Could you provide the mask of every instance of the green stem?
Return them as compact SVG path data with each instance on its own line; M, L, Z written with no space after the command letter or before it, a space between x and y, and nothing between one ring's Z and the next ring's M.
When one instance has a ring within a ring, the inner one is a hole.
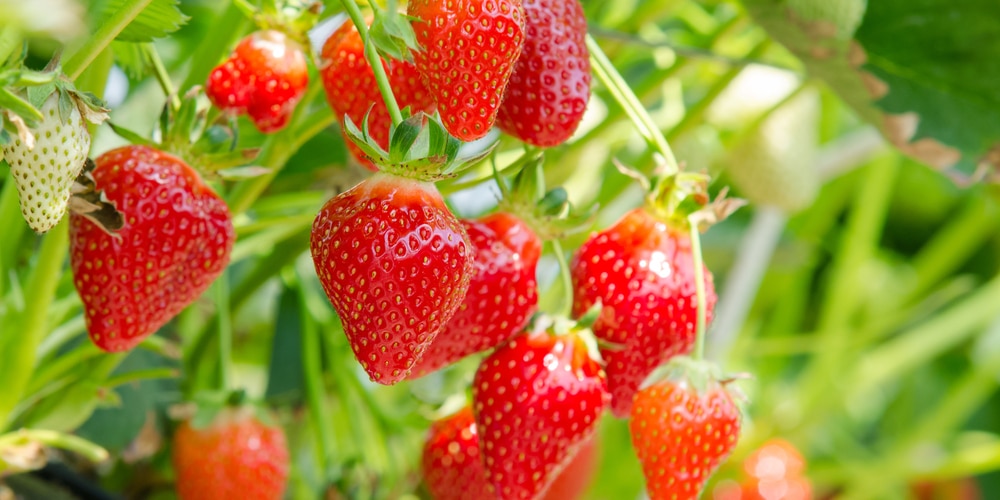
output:
M560 241L551 239L550 243L552 247L554 256L559 264L562 287L563 297L560 310L564 316L569 317L572 313L572 307L574 302L572 276L569 265Z
M628 115L637 130L646 140L652 148L656 150L664 157L666 169L662 174L668 176L675 174L679 171L678 163L666 139L644 107L604 53L598 43L588 34L586 40L587 47L590 52L590 58L594 73Z
M322 348L320 336L316 323L311 314L304 299L305 292L300 285L297 292L299 299L301 323L303 366L308 405L311 417L318 431L320 438L319 442L320 452L319 466L326 476L325 480L331 480L330 473L335 462L334 453L336 446L332 424L326 404L326 397L324 393L322 369Z
M172 368L150 368L152 369L138 370L111 377L102 385L108 389L124 385L148 380L159 379L174 379L180 376L179 370Z
M22 429L0 436L0 450L9 446L17 446L35 442L61 449L72 451L79 454L92 462L102 462L108 459L110 455L105 449L91 442L73 435L48 430L36 429Z
M66 62L63 69L70 79L75 80L83 71L114 39L118 34L142 12L154 0L125 0L123 5L110 16L106 21Z
M367 60L374 72L376 83L382 96L394 125L398 125L403 119L392 90L385 68L374 44L369 42L368 33L368 26L363 14L357 4L355 0L340 0L359 33L360 37L365 48L364 52Z
M140 45L149 65L166 96L170 100L171 106L175 112L181 107L181 100L172 82L171 78L162 61L158 53L152 43L144 43Z
M214 285L216 290L216 312L218 319L219 363L219 387L224 392L231 389L232 328L229 304L229 295L228 272L223 272Z
M690 229L690 239L696 289L697 310L696 323L696 333L695 342L692 355L692 359L699 360L704 359L705 345L705 336L707 317L707 305L704 268L699 229L695 221L690 221L689 225Z
M27 229L27 225L23 223L19 207L18 195L15 184L9 177L0 191L0 222L0 239L3 243L0 247L0 289L4 289L2 284L8 279L8 272L16 268L15 261L20 245L21 238Z
M35 368L37 347L47 330L47 315L49 307L54 298L57 286L69 246L68 225L65 219L44 237L35 266L29 277L25 295L26 306L21 317L17 336L7 336L6 340L0 339L0 358L4 358L0 364L0 380L4 380L5 388L0 393L0 429L7 425L10 412L16 405L28 383Z

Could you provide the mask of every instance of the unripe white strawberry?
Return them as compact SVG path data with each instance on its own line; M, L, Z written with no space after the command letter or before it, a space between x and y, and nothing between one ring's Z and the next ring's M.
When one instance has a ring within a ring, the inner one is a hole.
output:
M814 157L817 147L817 123L819 111L819 98L816 92L808 90L793 98L772 113L754 128L745 132L730 149L725 165L729 179L740 195L754 204L775 206L788 213L794 213L810 205L816 197L821 182Z
M2 147L3 154L11 168L11 174L18 192L22 215L33 230L42 234L57 224L66 212L73 182L82 170L90 148L90 136L81 108L86 105L68 91L58 90L49 95L39 109L45 118L31 131L34 138L34 145L20 137L14 137L11 143Z

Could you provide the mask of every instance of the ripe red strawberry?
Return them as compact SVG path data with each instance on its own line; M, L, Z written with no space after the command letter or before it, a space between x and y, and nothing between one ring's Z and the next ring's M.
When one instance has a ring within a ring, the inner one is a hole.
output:
M543 332L521 334L500 347L482 363L475 376L473 387L474 409L487 478L503 499L529 499L543 493L584 444L593 436L600 416L609 401L604 374L598 363L589 357L584 342L575 334L556 336Z
M408 6L407 14L416 18L413 25L417 40L422 49L413 53L417 69L436 102L445 127L453 136L464 141L469 141L483 137L493 125L516 61L520 55L524 39L524 15L520 0L411 0Z
M634 395L642 382L655 368L674 356L691 352L695 338L697 309L693 261L688 233L656 219L648 210L633 209L614 225L602 232L594 234L581 246L571 265L574 288L574 315L583 314L599 300L604 307L592 328L597 337L614 345L601 348L612 396L612 412L621 419L628 415ZM710 320L716 299L710 273L705 269L708 316Z
M686 379L677 380L669 379L652 384L636 393L629 424L634 448L646 478L648 492L651 500L672 499L694 499L698 498L708 478L731 452L738 440L740 427L740 414L731 396L717 381L709 381L701 391Z
M247 114L259 130L265 133L273 133L285 127L295 107L305 91L308 81L308 69L305 55L301 46L282 32L273 30L253 32L242 40L228 59L211 72L206 87L206 94L218 108L234 114Z
M500 108L497 123L501 129L523 141L537 146L548 147L563 143L572 136L583 117L589 100L591 76L589 56L585 41L587 23L579 0L523 0L526 23L524 47L508 86L506 96Z
M330 36L325 43L322 50L323 63L320 71L329 104L342 123L346 114L360 129L366 114L370 113L368 121L370 136L376 140L380 146L387 149L391 119L375 81L374 73L364 56L364 46L356 28L349 20ZM424 86L413 64L405 61L391 61L385 66L394 95L400 108L410 107L412 114L421 111L432 114L435 108L433 99ZM353 156L369 169L375 168L356 145L345 137L345 141Z
M314 220L311 238L311 252L321 284L340 317L354 353L373 381L383 384L393 384L405 378L432 340L457 311L468 289L473 271L472 245L458 220L448 210L434 185L380 172L327 202Z
M432 424L423 451L422 463L424 483L434 500L477 500L496 497L493 487L486 480L472 408L466 407L458 412ZM595 438L584 443L566 466L558 475L544 495L541 500L574 500L582 497L593 476L597 461Z
M71 260L75 286L83 302L88 332L94 343L105 351L123 351L131 348L153 333L198 297L219 275L228 263L235 235L227 206L211 188L203 183L195 171L178 158L145 146L126 146L106 153L95 159L96 167L92 174L96 185L124 216L124 226L112 236L86 217L74 213L70 218Z
M595 475L595 471L598 464L597 441L596 436L590 440L584 443L565 468L561 471L545 493L541 500L574 500L582 498Z
M445 328L433 341L413 369L412 376L422 376L469 355L495 347L522 330L536 309L538 296L535 272L541 252L541 242L532 230L522 221L510 213L500 212L485 217L477 221L461 221L472 243L475 252L474 273L469 290L458 311Z
M266 425L256 418L248 408L222 410L207 428L195 428L187 420L180 425L173 436L172 459L177 478L176 483L178 497L183 500L238 498L250 500L272 500L282 498L286 485L289 468L289 456L284 432L281 428Z
M423 449L422 460L423 479L432 497L436 500L476 500L496 497L492 486L486 481L484 467L481 459L477 432L472 408L467 406L455 414L433 423L430 429Z

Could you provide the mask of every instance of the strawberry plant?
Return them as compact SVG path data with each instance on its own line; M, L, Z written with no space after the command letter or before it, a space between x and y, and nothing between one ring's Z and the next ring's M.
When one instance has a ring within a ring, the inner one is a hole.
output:
M989 0L666 0L606 2L571 0L224 0L34 0L0 5L0 498L418 498L577 499L626 498L990 498L1000 491L1000 427L996 425L1000 286L1000 212L995 182L1000 165L999 16Z

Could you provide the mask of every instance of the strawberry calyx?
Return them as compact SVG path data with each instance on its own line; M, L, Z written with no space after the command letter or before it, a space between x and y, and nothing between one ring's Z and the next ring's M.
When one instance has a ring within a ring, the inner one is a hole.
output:
M256 148L237 149L237 128L230 118L222 117L209 125L208 118L211 105L201 86L193 86L180 101L180 106L175 108L168 97L162 111L153 137L160 137L159 142L147 138L118 124L108 122L116 134L134 144L148 146L168 152L183 159L190 166L206 177L230 180L240 180L266 174L269 169L251 164L260 151Z
M282 32L303 47L311 47L307 32L315 26L323 9L323 3L317 0L264 0L259 8L254 8L250 5L243 2L235 2L236 6L262 30L274 30Z
M585 323L589 313L594 310L594 317L599 314L600 306L596 305L590 311L578 320L574 320L565 316L540 313L535 315L526 329L530 335L545 335L553 337L569 337L569 343L581 347L573 358L575 362L573 366L580 366L584 360L580 357L583 353L603 367L605 363L600 353L600 346L601 342L594 334L590 327L593 322Z
M733 382L746 377L743 375L725 375L717 363L705 360L698 360L684 355L672 357L668 362L654 370L642 383L640 390L666 381L670 381L690 387L699 395L703 395L715 390L724 390L729 393L735 403L740 407L745 403L746 397Z
M360 130L349 116L344 116L344 131L370 161L376 165L379 170L399 176L420 181L431 182L454 177L461 171L481 161L492 153L497 143L469 156L460 157L459 152L463 143L450 135L438 121L422 112L408 116L407 110L404 110L404 120L390 128L388 150L382 148L370 134L367 114Z
M728 189L724 188L712 199L709 190L711 178L707 173L682 171L664 174L662 172L670 170L664 165L658 168L651 179L633 168L615 160L615 165L621 173L635 180L646 190L645 207L659 220L680 231L688 231L691 225L695 224L700 231L705 231L711 226L725 219L739 208L746 204L745 200L727 197Z
M370 5L373 11L373 19L368 29L368 40L381 56L397 60L413 62L412 51L420 48L411 24L413 17L405 15L400 9L396 0L388 0L384 8L379 6L377 2L371 2Z
M169 411L171 417L177 420L189 421L192 428L197 429L203 429L227 421L231 422L253 417L265 425L276 426L274 416L256 401L251 401L245 391L241 389L231 391L201 391L194 395L191 402L172 406Z
M546 191L542 166L543 158L540 150L528 153L530 159L510 181L494 170L494 176L501 193L501 198L497 210L511 213L520 219L543 241L558 240L589 227L596 213L597 205L591 206L587 212L575 212L564 188L559 187Z

